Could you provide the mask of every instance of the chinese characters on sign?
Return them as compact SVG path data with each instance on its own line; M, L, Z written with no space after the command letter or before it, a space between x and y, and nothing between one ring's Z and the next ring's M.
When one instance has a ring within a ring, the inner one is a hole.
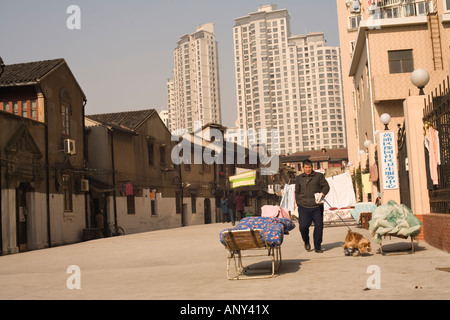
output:
M382 178L383 188L385 190L392 190L399 189L398 169L397 158L397 150L396 146L395 133L391 131L380 132L380 149Z

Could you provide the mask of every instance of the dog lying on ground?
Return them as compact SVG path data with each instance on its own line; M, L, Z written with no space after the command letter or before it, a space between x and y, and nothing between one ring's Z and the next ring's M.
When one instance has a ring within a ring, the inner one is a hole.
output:
M371 252L371 246L370 241L364 238L361 234L354 232L352 232L349 230L345 240L345 243L343 247L346 252L352 251L350 252L352 252L354 256L359 254L363 254L367 252Z

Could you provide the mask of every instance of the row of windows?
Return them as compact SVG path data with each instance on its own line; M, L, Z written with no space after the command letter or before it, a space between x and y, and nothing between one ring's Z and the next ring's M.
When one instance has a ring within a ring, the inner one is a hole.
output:
M34 120L38 120L37 105L37 100L23 100L19 101L6 101L0 102L0 110L11 113L15 115L22 116L22 117Z

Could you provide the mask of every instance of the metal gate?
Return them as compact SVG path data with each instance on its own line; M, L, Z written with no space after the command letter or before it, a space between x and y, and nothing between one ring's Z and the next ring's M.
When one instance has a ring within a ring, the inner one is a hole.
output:
M439 133L438 136L440 156L440 165L437 166L438 184L433 186L433 189L429 191L431 211L433 213L439 213L450 214L450 77L447 77L447 81L444 81L428 98L425 108L423 121L425 125L431 126Z
M411 204L410 183L409 179L408 158L406 135L406 126L404 122L403 126L399 125L398 138L398 153L399 171L399 175L400 195L401 203L405 205L409 208L411 208Z

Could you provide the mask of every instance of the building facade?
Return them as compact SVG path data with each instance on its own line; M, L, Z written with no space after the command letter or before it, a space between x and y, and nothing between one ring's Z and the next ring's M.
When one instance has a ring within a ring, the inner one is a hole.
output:
M262 143L257 137L252 137L252 129L257 134L260 129L279 131L278 148L269 136L267 140L268 149L283 154L291 154L298 151L320 149L324 147L331 148L342 148L346 146L345 123L343 111L340 55L338 47L327 47L323 33L313 33L301 36L291 36L290 15L286 9L278 10L275 5L260 6L257 12L235 19L234 39L238 117L237 124L240 129L250 132L246 145L251 147L251 141Z
M365 140L375 141L375 132L385 129L379 117L386 112L393 118L389 128L397 131L397 125L403 125L403 101L409 96L418 94L418 89L411 82L411 73L418 68L427 70L431 77L430 82L424 91L427 95L445 79L449 72L450 47L449 46L450 4L448 0L426 1L411 1L393 0L375 1L355 1L337 0L337 6L342 54L342 60L347 129L349 144L349 157L351 162L358 163L358 152L364 149Z
M221 123L221 112L218 55L218 45L215 39L214 30L214 26L211 22L198 27L195 33L183 35L177 43L177 47L174 52L174 62L173 77L167 81L168 97L169 125L170 132L173 132L178 129L185 129L190 132L194 132L194 122L199 121L203 123Z
M83 120L86 97L64 59L6 65L0 76L0 154L0 246L1 254L9 254L36 249L79 242L82 238L82 231L86 226L85 208L86 204L85 193L81 186L84 179L84 139Z
M214 170L201 164L188 164L174 165L171 154L177 143L172 141L172 136L156 111L150 108L146 110L93 115L86 116L87 155L86 159L88 176L90 182L89 205L90 228L95 228L95 216L101 211L104 216L105 235L114 230L114 225L120 226L126 234L130 234L215 222L215 197L211 194L214 178Z

